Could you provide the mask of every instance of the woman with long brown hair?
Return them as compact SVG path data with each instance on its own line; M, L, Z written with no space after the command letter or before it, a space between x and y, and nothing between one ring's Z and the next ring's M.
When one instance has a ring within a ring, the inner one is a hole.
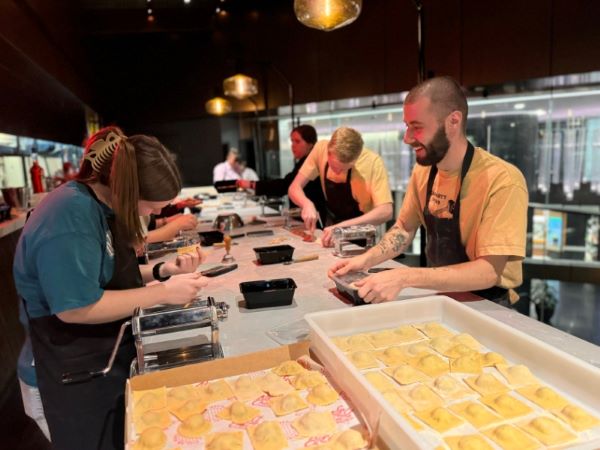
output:
M58 449L110 449L123 447L123 395L130 364L135 355L131 332L127 333L118 351L111 372L77 384L63 384L63 374L98 370L106 366L122 322L131 315L136 307L148 307L157 304L184 304L196 297L199 289L206 285L206 279L194 272L202 259L201 253L180 256L175 260L151 266L138 266L134 248L144 240L140 216L159 211L176 197L181 188L181 180L172 156L156 138L141 135L126 137L118 127L107 127L89 138L77 180L69 182L49 194L33 213L23 229L14 261L15 282L27 314L38 385L53 445ZM144 285L151 280L162 281L151 286Z

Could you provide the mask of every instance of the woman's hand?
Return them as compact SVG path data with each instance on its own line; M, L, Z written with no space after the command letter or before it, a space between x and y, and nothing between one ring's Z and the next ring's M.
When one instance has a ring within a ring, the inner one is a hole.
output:
M323 233L321 237L322 245L324 247L332 247L333 245L333 230L335 226L324 227Z
M309 201L307 201L306 205L302 208L301 215L305 225L305 228L311 232L311 235L315 231L318 218L318 213L313 203Z
M189 302L198 296L198 291L209 283L207 277L202 277L200 273L191 273L189 274L183 274L175 276L162 283L166 289L166 293L164 302L168 304L184 304Z
M237 180L236 181L236 186L245 189L251 189L252 187L252 181L249 180L239 179Z
M205 257L204 253L200 250L197 246L194 253L179 255L176 258L166 262L160 267L160 274L162 277L178 275L178 274L191 273L195 272L198 266L204 261Z
M189 214L180 214L178 215L172 216L166 219L167 223L178 231L183 230L193 230L197 228L198 221L195 215Z

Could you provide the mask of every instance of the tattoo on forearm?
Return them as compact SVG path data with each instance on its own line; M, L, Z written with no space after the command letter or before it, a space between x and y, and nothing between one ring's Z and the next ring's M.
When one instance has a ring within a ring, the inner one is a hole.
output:
M381 252L382 255L387 255L391 251L397 255L404 251L408 243L408 236L407 232L397 225L393 225L388 231L382 239L377 246Z

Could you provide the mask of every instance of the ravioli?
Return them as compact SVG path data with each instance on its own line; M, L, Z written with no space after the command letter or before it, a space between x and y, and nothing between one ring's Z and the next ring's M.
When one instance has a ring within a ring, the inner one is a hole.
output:
M473 434L475 435L455 436L449 436L444 439L446 443L450 448L450 450L493 450L493 448L482 436Z
M465 388L463 384L451 376L446 374L439 377L435 379L431 385L435 391L445 398L450 399L457 399L474 394L473 392Z
M482 395L487 395L498 394L509 390L507 386L505 385L492 374L490 373L483 373L480 375L474 376L463 379L470 387Z
M164 386L156 389L137 391L133 391L134 414L140 414L149 410L158 410L167 406L167 395L166 388Z
M421 411L436 408L434 407L442 406L443 400L428 387L424 385L418 385L407 391L402 391L401 394L404 400L410 404L415 411Z
M187 401L196 398L196 389L190 385L185 385L172 388L167 391L167 405L169 409L176 409L180 407Z
M264 392L273 397L281 396L288 393L293 392L295 389L287 382L282 378L274 373L270 372L264 376L256 380L257 386Z
M494 413L489 409L479 403L472 401L463 402L451 405L450 409L457 414L465 419L470 423L477 428L485 427L503 420L501 417Z
M201 414L205 411L207 406L206 402L200 399L191 399L186 402L178 408L170 411L181 421L183 421L190 416L196 414Z
M391 330L384 330L377 332L371 333L367 335L370 340L372 345L376 348L380 348L389 346L400 342L399 335Z
M310 437L321 436L334 433L336 429L336 423L331 413L329 412L319 412L313 411L305 414L297 420L293 422L293 426L300 435L304 437Z
M321 384L327 383L327 380L323 374L317 371L305 371L295 377L292 383L296 390L301 390L308 389L317 386Z
M504 450L531 450L539 448L538 444L524 432L513 425L504 424L484 432L484 433Z
M373 352L365 351L355 351L347 355L350 360L355 367L359 369L364 369L375 368L380 367L375 357Z
M539 382L525 365L516 365L510 366L503 364L496 364L496 367L511 385L518 386L523 386L533 384L539 384Z
M427 354L434 353L434 350L428 345L422 342L417 342L419 343L409 344L402 347L407 357L413 357L418 356L423 354Z
M404 400L402 398L398 391L394 389L395 390L389 390L382 393L383 396L391 405L397 412L402 413L410 412L413 408Z
M254 450L282 450L288 448L288 442L281 427L277 422L271 421L267 421L255 426L248 427L248 431Z
M553 412L577 431L583 431L600 425L600 420L576 405L569 404L558 411Z
M251 401L256 399L262 396L263 394L262 390L261 390L249 375L243 375L239 377L232 383L233 391L237 399L243 401Z
M367 334L356 334L358 335L349 336L347 339L348 351L371 350L375 349L374 348Z
M451 341L455 344L462 344L476 351L480 350L482 346L475 338L469 334L465 333L461 333L452 337Z
M507 364L506 360L505 359L501 354L494 352L488 352L484 354L483 354L481 358L482 364L485 367L493 366L497 364Z
M389 378L379 371L371 371L373 372L368 372L364 374L365 377L374 388L380 392L384 392L388 390L392 390L396 388L396 384Z
M414 358L410 361L411 365L420 371L430 376L434 377L449 372L449 366L448 362L438 356L433 354L428 355L420 356Z
M239 401L234 401L228 406L224 408L217 413L217 416L225 420L229 420L233 423L240 425L248 422L260 415L260 410L253 407L247 405Z
M209 436L207 440L206 450L243 450L243 433L240 431L235 431L233 432L223 432L215 433Z
M161 428L157 427L151 427L142 432L138 439L133 446L133 450L161 450L166 447L167 441L167 436Z
M476 354L477 352L464 344L455 344L445 350L442 354L447 357L452 359L456 359L460 357L470 355L475 353Z
M396 334L396 338L398 343L404 343L416 341L421 340L425 337L423 334L411 325L405 325L391 330Z
M229 386L223 379L213 382L211 382L204 386L200 386L197 390L198 397L209 403L225 400L230 398L234 396L233 392Z
M332 439L340 450L359 450L364 448L369 444L364 438L362 434L358 431L353 429L347 429L336 436Z
M409 415L405 412L402 416L409 424L414 430L419 431L424 429L423 425L415 420Z
M323 406L328 405L333 403L339 399L339 395L332 386L326 383L314 387L310 390L306 398L307 401L311 403L316 405Z
M567 405L568 401L549 387L537 385L531 385L517 390L517 392L529 400L548 410L560 409Z
M455 359L451 360L450 365L450 372L467 373L472 373L477 374L482 372L482 364L480 355L477 353L474 353L461 356Z
M438 432L443 433L464 423L463 420L458 417L445 408L438 407L430 410L426 410L415 413L415 415L432 428Z
M305 371L306 369L296 361L290 360L283 362L271 370L276 374L282 376L297 375Z
M453 344L449 336L440 336L434 338L429 341L428 345L438 353L442 354L448 349L453 346Z
M426 323L413 325L414 327L422 332L430 338L433 338L441 336L450 336L454 334L439 323L435 322L430 322Z
M169 414L165 408L159 410L149 410L142 413L138 415L134 415L134 419L133 417L135 428L137 433L140 434L148 428L153 427L157 427L163 429L167 428L171 424L171 419Z
M276 397L269 400L270 407L277 416L283 416L303 409L308 408L308 405L295 391L294 393L287 394L281 397Z
M406 355L401 347L397 346L393 346L380 351L375 354L376 358L383 362L387 366L393 366L398 365L406 360Z
M391 368L387 368L382 370L396 380L399 383L405 385L428 380L428 377L423 373L417 370L413 367L409 365L405 364L399 366Z
M178 427L177 432L180 436L188 438L197 438L209 432L212 426L210 422L206 420L203 414L195 414L186 418Z
M507 419L510 419L518 417L531 413L532 409L527 405L506 393L502 393L483 397L480 398L481 402L487 405L493 409L503 417Z
M536 418L521 426L525 431L532 435L544 444L548 446L553 446L567 443L577 438L577 436L568 430L557 420L547 416L536 417Z

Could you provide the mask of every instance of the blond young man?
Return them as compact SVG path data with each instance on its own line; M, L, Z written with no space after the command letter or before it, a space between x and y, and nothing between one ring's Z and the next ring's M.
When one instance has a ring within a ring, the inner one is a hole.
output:
M467 100L459 85L450 77L438 77L421 83L409 92L404 104L404 120L407 126L404 141L415 150L417 161L396 223L376 246L360 256L334 264L329 271L330 276L366 269L398 255L406 250L420 225L427 228L427 250L428 268L416 268L404 267L372 275L356 283L360 288L358 294L368 302L393 301L403 288L412 287L431 289L442 292L470 291L508 307L519 298L513 290L522 283L522 261L525 255L528 196L525 180L521 172L514 166L480 148L474 148L466 139Z
M326 223L322 237L323 246L331 246L333 226L346 226L366 224L378 225L391 219L393 213L391 192L389 186L387 172L380 156L363 146L361 134L352 128L342 127L335 130L330 141L319 141L308 156L289 188L288 193L290 199L302 209L302 217L306 226L310 231L314 230L319 219ZM327 217L319 217L315 206L305 195L303 189L309 182L318 177L321 181L321 186L326 199Z

